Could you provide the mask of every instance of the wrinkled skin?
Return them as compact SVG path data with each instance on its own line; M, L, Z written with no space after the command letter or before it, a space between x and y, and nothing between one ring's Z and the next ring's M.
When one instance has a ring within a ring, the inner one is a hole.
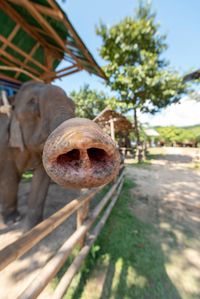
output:
M23 85L15 97L13 109L11 117L1 114L0 119L0 197L2 204L2 214L5 222L14 221L19 220L19 214L17 208L17 197L18 187L22 174L27 170L33 169L34 173L30 192L28 200L28 210L25 220L25 228L31 228L42 220L45 201L46 196L50 179L45 170L44 165L51 178L61 185L66 187L81 188L89 188L108 183L117 175L119 168L119 154L115 147L114 143L109 136L104 133L94 122L86 119L74 118L74 104L72 100L68 98L62 89L53 85L34 82L30 82ZM42 153L46 141L45 150L43 155L44 167L42 163Z
M19 214L17 208L17 197L18 187L22 174L27 170L33 170L34 174L31 189L28 200L28 211L25 220L26 227L30 228L42 220L44 205L49 183L49 178L44 169L42 162L42 151L46 140L49 134L60 124L64 121L74 116L74 104L72 100L66 96L65 92L60 88L49 84L45 84L31 81L23 85L15 97L12 113L10 117L4 114L0 114L0 199L2 203L2 214L5 223L14 222L19 219Z
M119 153L112 139L106 134L102 130L98 125L89 119L79 118L73 118L66 121L56 128L48 138L45 144L43 154L43 164L49 176L58 184L64 187L79 188L91 188L106 184L114 179L118 173L120 164L120 158Z

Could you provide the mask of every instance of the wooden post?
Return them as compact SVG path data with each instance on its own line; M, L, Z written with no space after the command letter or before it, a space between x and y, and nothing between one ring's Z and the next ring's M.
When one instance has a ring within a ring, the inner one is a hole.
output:
M111 137L115 142L115 134L114 121L115 120L111 119L109 121L110 123Z
M88 215L89 211L89 203L85 203L83 206L78 209L77 214L76 225L76 227L78 230L86 219ZM85 240L85 236L83 236L83 237L78 243L79 247L82 248Z

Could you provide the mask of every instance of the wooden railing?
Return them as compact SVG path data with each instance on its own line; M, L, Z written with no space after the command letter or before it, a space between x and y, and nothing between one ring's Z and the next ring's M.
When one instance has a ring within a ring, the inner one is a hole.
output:
M74 213L77 212L78 225L76 231L67 239L54 256L41 270L37 277L26 288L17 299L31 299L36 298L43 290L61 268L77 244L82 244L82 247L72 263L64 275L51 298L55 299L62 298L70 284L74 276L79 271L80 267L90 250L98 235L105 223L111 211L117 200L123 185L124 175L124 170L122 165L119 176L106 194L89 214L84 211L89 211L88 206L91 201L94 197L103 187L96 188L86 193L79 198L75 199L51 216L36 226L17 240L0 251L0 270L2 270L15 260L23 255L31 249L39 242L52 232ZM101 214L103 214L97 224L93 227L94 223ZM86 241L83 243L83 238Z

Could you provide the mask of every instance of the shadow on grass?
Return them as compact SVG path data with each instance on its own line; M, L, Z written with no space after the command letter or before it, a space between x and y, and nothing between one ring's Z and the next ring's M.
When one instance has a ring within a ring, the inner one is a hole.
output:
M107 223L95 244L99 249L94 256L90 255L87 259L83 268L78 277L76 277L77 283L73 283L73 288L65 295L64 299L111 299L109 298L122 299L177 299L181 298L178 292L167 275L164 264L164 257L159 243L155 240L154 236L158 233L154 227L149 224L148 225L137 219L133 214L129 208L131 199L129 191L133 186L132 182L126 180L124 186L123 190L117 203L113 210L111 215Z
M160 154L152 154L148 153L147 156L147 160L166 160L170 162L183 163L190 163L194 160L193 159L192 157L188 155L172 154L164 154L166 155Z

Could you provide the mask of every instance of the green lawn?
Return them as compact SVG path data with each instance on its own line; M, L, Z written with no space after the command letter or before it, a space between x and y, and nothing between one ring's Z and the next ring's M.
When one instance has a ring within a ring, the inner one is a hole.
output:
M154 227L146 224L137 219L133 214L130 208L131 204L134 199L130 197L130 189L133 188L133 182L126 180L119 199L108 221L105 226L80 272L74 279L70 288L64 298L67 299L131 299L179 299L181 298L168 276L165 270L165 263L163 254L159 243L156 237L158 233ZM62 275L63 269L54 281L55 285Z

